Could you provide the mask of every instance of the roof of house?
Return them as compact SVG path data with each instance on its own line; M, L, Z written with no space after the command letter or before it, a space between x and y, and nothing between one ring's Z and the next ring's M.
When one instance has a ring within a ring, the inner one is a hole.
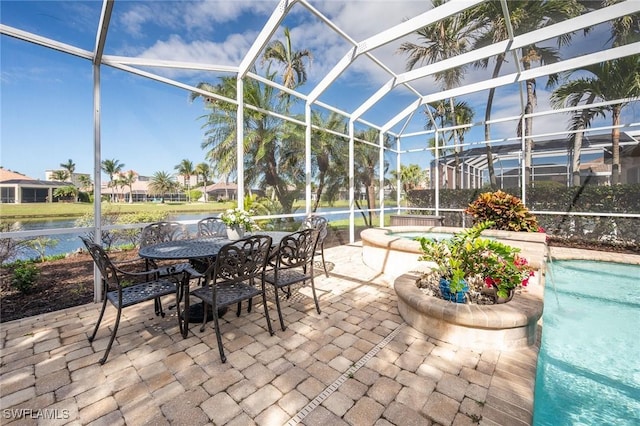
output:
M17 172L16 172L2 168L0 168L0 182L11 181L25 181L36 181L32 178Z

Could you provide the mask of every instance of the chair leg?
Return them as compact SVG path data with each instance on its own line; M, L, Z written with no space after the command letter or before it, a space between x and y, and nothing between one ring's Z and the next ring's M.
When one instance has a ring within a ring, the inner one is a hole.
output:
M262 295L264 310L269 332L272 336L274 335L274 331L272 327L267 306L266 292L264 286L264 284L262 290Z
M219 325L217 306L212 306L213 312L213 317L216 336L219 352L221 359L221 363L226 363L226 357L224 353L223 345Z
M208 303L203 300L202 302L203 318L202 323L200 328L200 332L203 332L205 329L206 324L208 315L208 311L209 303Z
M102 366L106 361L113 343L115 339L119 325L120 320L121 316L122 308L121 306L118 306L118 310L116 320L114 325L112 334L109 342L105 350L105 352L103 358L99 361Z
M325 273L325 275L328 279L329 276L325 261L323 243L322 243L320 251L321 255L322 262Z
M241 302L238 302L237 307L236 316L239 317L241 313Z
M274 285L274 289L276 305L280 323L282 331L286 330L284 323L282 314L280 304L278 292L278 287Z
M311 278L311 286L314 300L317 312L318 312L319 315L321 312L319 305L319 304L316 293L314 282L313 278Z
M164 311L163 313L162 303L160 298L155 298L154 301L155 312L156 316L159 316L164 317L165 315Z
M93 332L91 336L88 338L89 342L93 341L97 333L100 324L104 314L106 308L107 300L106 294L103 294L103 298L104 298L100 313Z

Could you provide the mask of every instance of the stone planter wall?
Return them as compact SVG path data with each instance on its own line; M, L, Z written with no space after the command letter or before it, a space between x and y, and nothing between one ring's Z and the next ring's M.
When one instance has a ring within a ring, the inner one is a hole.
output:
M505 304L489 305L460 304L425 295L416 285L419 274L406 273L396 278L394 286L398 299L398 309L403 319L416 330L436 339L466 348L507 350L525 347L536 344L537 323L543 313L543 295L542 286L538 283L531 284L527 291L514 296L513 300Z

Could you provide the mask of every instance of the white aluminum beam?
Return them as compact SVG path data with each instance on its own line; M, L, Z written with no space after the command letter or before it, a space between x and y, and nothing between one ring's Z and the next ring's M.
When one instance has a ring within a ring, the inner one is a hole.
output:
M0 34L6 35L21 40L69 54L86 59L92 60L94 55L93 52L78 48L74 46L44 37L25 31L20 30L0 23Z
M119 64L137 66L144 66L161 68L184 69L205 71L222 72L236 74L239 70L238 66L215 65L199 63L157 59L140 57L127 57L111 55L104 55L103 59L103 63L108 64Z
M404 36L405 36L433 23L460 12L482 2L484 0L470 0L466 1L448 2L442 5L379 33L367 39L360 42L348 51L320 83L318 83L308 96L309 102L314 102L357 57L372 50Z
M640 42L630 44L613 48L603 51L581 56L527 70L520 73L515 73L452 89L439 92L436 94L422 97L422 104L428 103L490 89L515 83L524 82L528 79L532 79L571 70L578 69L584 66L612 60L637 54L640 50Z
M267 22L263 27L257 38L244 57L239 66L239 78L243 78L255 62L263 48L264 48L275 32L280 24L287 14L289 10L298 0L281 0Z
M104 50L105 43L113 9L114 0L104 0L96 38L95 51L93 59L93 64L98 64L101 62Z
M486 58L513 51L537 42L550 39L623 16L640 11L640 1L628 0L602 9L518 36L511 40L506 40L450 58L439 61L398 75L387 82L373 95L354 111L353 115L357 119L393 89L398 86L418 79L477 61Z

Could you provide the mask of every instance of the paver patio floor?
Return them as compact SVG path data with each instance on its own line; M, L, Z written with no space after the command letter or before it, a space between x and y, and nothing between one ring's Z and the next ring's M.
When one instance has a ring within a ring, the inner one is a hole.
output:
M315 278L322 312L317 315L307 287L283 302L287 331L281 331L274 305L269 305L275 336L268 334L261 304L256 298L252 312L236 317L233 309L223 317L221 328L228 362L221 364L214 332L209 324L202 334L194 323L187 339L181 337L173 309L163 318L154 316L152 303L126 308L110 357L102 367L98 362L111 334L103 325L111 325L115 311L110 305L93 345L86 340L98 315L100 304L91 304L43 315L1 324L0 406L3 424L70 424L279 425L460 425L483 424L522 425L531 424L537 347L506 352L462 349L424 336L404 323L397 310L396 297L387 277L378 275L362 263L360 244L326 248L325 256L334 266L327 279L322 272Z

